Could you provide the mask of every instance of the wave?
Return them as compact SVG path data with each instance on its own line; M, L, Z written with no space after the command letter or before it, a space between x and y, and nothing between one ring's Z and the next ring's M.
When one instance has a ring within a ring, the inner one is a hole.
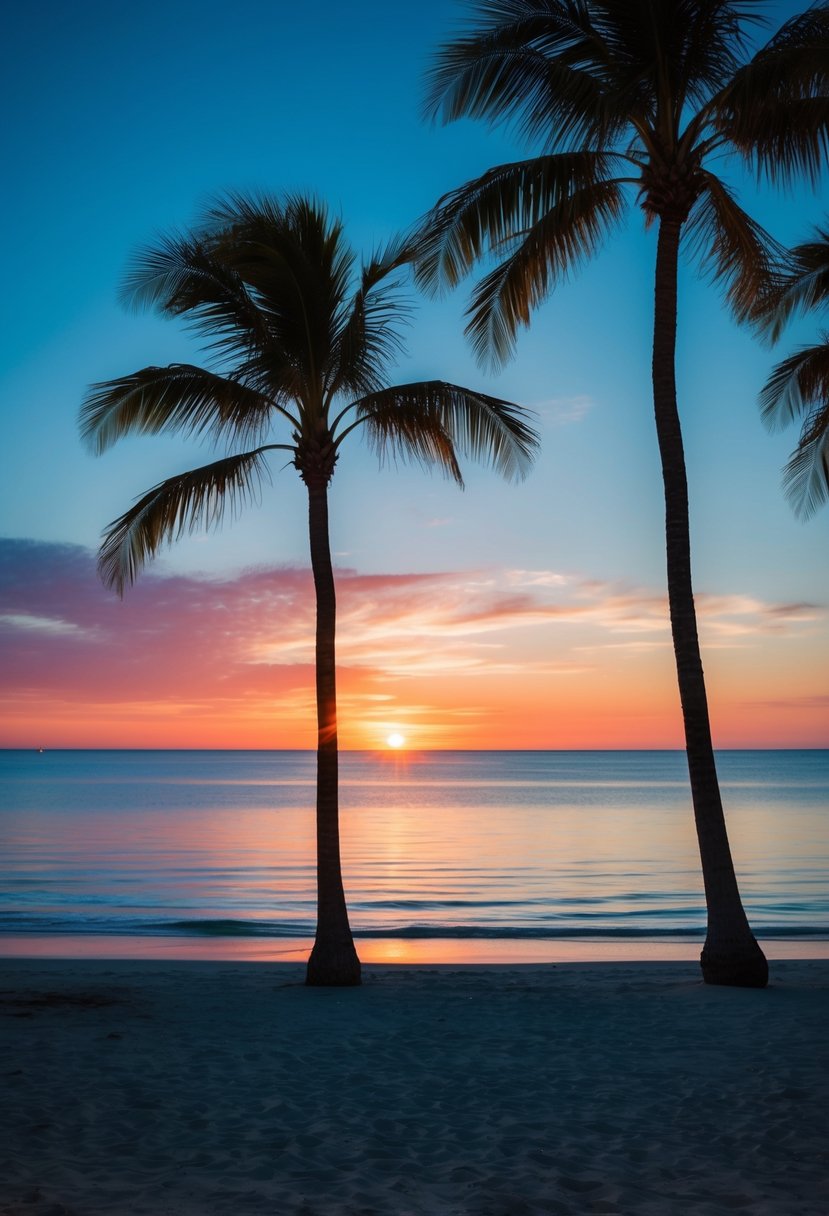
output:
M314 937L314 926L312 922L251 920L224 918L129 920L110 918L68 918L7 913L0 916L0 934L149 936L170 937L290 939ZM702 940L705 936L705 924L684 924L612 925L596 923L587 925L543 925L416 923L401 925L358 926L353 929L355 939L574 940ZM808 939L829 940L829 926L804 924L766 925L754 925L755 936L767 940Z

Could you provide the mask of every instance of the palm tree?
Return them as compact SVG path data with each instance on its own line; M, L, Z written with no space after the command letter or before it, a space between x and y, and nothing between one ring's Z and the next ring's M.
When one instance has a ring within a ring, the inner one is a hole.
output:
M729 153L772 181L789 183L799 172L816 179L828 141L829 17L825 1L787 22L758 52L748 54L745 33L760 4L730 0L477 0L470 29L443 47L430 73L427 112L448 122L465 116L515 124L521 136L543 149L540 155L498 166L441 198L423 226L419 278L430 288L454 286L486 254L497 261L473 291L467 329L479 358L501 365L512 353L519 327L529 325L531 312L572 269L595 253L621 219L630 193L657 234L652 372L654 409L664 482L669 605L693 801L708 909L708 933L700 961L707 982L764 987L767 963L748 925L733 869L715 766L692 590L686 472L675 385L678 256L681 241L723 289L736 316L744 319L781 251L740 205L717 169Z
M784 487L795 511L805 519L829 498L829 334L823 333L821 342L799 348L795 353L775 366L760 396L762 415L769 427L783 426L805 415L799 442L784 471ZM811 240L795 247L791 255L791 268L774 285L762 304L761 325L775 340L793 313L829 305L829 229L816 227Z
M230 196L214 205L199 228L163 240L138 256L123 288L125 301L188 320L218 359L212 369L183 363L153 367L91 386L81 411L81 433L99 454L124 435L176 430L245 449L158 483L106 529L98 563L103 581L121 593L162 545L201 525L213 526L258 492L270 452L288 452L307 489L311 561L316 593L317 803L318 921L306 979L314 985L351 985L360 983L360 966L350 929L341 873L338 818L338 759L335 672L335 587L330 553L327 490L345 438L360 431L381 457L407 458L438 467L462 486L458 452L486 460L507 477L525 474L538 441L521 407L441 380L385 387L385 373L401 347L398 329L402 309L393 275L408 256L400 241L356 271L355 255L345 241L342 226L314 199ZM288 427L289 442L267 442L273 425Z

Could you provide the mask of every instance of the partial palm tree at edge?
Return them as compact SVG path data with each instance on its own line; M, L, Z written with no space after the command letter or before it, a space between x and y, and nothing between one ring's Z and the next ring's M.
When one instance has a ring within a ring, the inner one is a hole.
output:
M514 123L522 136L543 147L543 154L497 167L443 197L423 223L419 275L429 288L454 287L484 255L498 262L473 291L467 330L479 358L501 364L512 354L518 329L529 324L533 310L572 269L595 253L623 218L627 191L633 191L649 225L657 225L652 373L653 403L664 482L668 597L691 788L708 912L708 929L700 961L706 982L761 987L767 983L768 964L749 926L737 886L716 771L691 578L688 490L675 380L678 258L682 236L708 275L722 286L735 316L746 320L782 254L777 244L742 209L714 166L727 153L773 181L789 182L800 172L815 181L829 145L829 17L825 2L790 20L754 55L747 54L745 31L761 6L719 0L476 0L468 30L442 48L430 75L428 115L450 121L464 117Z
M402 347L397 327L403 310L393 276L409 256L403 243L392 244L357 272L355 255L345 241L342 226L313 198L231 196L216 203L196 230L165 239L137 256L123 294L131 305L154 307L165 316L186 318L216 356L216 370L187 364L153 367L91 386L81 411L81 433L98 454L126 435L173 431L247 448L159 483L107 528L98 561L102 580L121 594L162 546L201 525L213 526L257 494L271 452L288 452L307 489L311 563L316 594L317 826L317 930L305 981L314 985L359 985L361 970L350 927L341 872L338 802L338 751L335 653L336 597L329 541L328 488L343 442L353 432L361 432L381 457L410 459L439 468L462 486L459 454L486 460L507 478L525 475L538 441L525 411L512 403L438 380L386 387L385 374ZM289 442L267 442L273 423L287 428Z
M799 441L784 471L784 488L792 507L801 518L807 518L829 499L829 333L823 332L820 342L801 347L774 367L760 395L761 416L769 428L783 427L799 418L803 419ZM829 230L828 226L816 228L810 240L792 249L790 269L773 286L758 312L760 328L776 340L789 319L796 313L829 306Z

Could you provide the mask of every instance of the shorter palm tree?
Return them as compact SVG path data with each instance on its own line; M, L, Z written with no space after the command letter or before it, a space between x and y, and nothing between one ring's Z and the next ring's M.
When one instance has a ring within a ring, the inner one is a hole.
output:
M807 518L829 498L829 333L824 332L819 343L802 347L775 366L760 395L763 420L772 428L781 427L799 418L804 418L799 442L785 469L784 484L787 495L798 515ZM816 227L811 240L795 247L791 255L791 270L779 279L763 301L760 325L776 340L789 319L797 312L829 306L829 228Z
M201 525L214 526L258 492L271 452L288 452L308 491L311 562L316 594L317 802L317 932L307 971L308 984L349 985L360 983L360 965L351 935L341 873L338 806L338 759L335 666L335 587L330 553L327 490L345 438L360 431L381 457L408 458L439 468L462 486L459 453L487 461L508 478L525 474L538 441L523 409L511 403L439 380L386 387L385 374L401 347L398 322L405 313L394 274L409 258L404 244L398 241L363 266L360 274L339 222L311 197L229 197L216 203L196 230L167 238L138 256L124 286L125 301L188 320L217 358L213 369L185 364L151 367L91 387L81 411L82 434L99 454L124 435L175 431L245 448L158 483L106 529L98 563L103 581L121 593L162 545ZM267 442L274 424L288 429L289 442Z

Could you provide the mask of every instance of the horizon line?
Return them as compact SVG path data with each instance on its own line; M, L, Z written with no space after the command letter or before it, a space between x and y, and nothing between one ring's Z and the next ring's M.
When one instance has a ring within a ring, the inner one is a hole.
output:
M376 754L402 757L415 754L444 753L515 753L519 754L556 752L561 753L607 753L646 752L685 753L685 747L601 747L589 748L567 747L504 748L468 747L394 748L386 747L364 748L339 748L339 754ZM313 747L300 748L282 747L163 747L153 746L93 747L10 745L0 744L0 752L32 752L40 755L49 752L218 752L299 752L315 755L318 750ZM824 745L781 746L715 746L714 752L767 751L827 751L829 747L828 743Z

